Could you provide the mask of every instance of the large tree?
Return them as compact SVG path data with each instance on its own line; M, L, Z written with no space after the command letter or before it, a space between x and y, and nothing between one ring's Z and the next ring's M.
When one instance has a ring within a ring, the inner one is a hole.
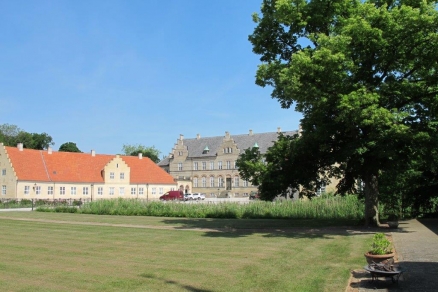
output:
M316 186L320 175L341 178L337 191L343 193L354 190L355 183L358 179L364 182L366 224L378 224L378 180L381 173L388 170L396 171L421 149L426 149L437 132L438 88L438 14L435 1L321 0L264 0L260 15L254 13L253 18L257 25L249 39L253 45L253 51L261 56L262 63L258 68L256 79L257 85L273 87L272 97L278 99L283 108L289 108L294 104L295 110L303 114L301 136L289 139L296 152L287 153L291 171L303 167L298 162L304 162L313 174L311 178ZM306 184L310 178L303 178Z
M0 142L4 143L7 146L15 146L19 143L23 143L23 147L25 148L41 150L47 149L49 146L54 145L54 143L51 136L46 133L29 133L22 130L17 126L8 124L2 124L0 127Z
M125 155L132 156L137 156L140 152L144 156L150 158L153 162L157 163L160 161L159 156L161 152L157 149L156 150L155 146L147 147L143 145L137 144L139 145L133 145L125 144L127 145L123 145L122 150Z

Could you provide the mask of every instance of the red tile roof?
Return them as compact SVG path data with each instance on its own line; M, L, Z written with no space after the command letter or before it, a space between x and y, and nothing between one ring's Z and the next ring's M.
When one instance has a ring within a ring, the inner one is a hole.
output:
M19 180L41 181L103 183L102 171L109 162L117 156L113 155L105 155L97 154L94 156L88 153L59 152L53 151L48 155L48 151L28 149L24 149L20 151L15 147L6 147L5 148L10 160ZM136 156L120 156L130 168L130 183L171 184L175 183L173 177L164 171L147 157L140 159Z

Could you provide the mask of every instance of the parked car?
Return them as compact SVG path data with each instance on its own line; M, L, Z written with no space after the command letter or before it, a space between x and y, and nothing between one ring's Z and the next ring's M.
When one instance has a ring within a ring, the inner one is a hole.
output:
M193 200L193 195L189 193L185 193L187 194L184 194L184 201Z
M205 194L199 193L193 193L192 195L192 199L195 200L204 200L205 198Z
M184 200L184 196L182 192L183 191L170 191L168 192L158 198L162 201L177 200Z
M253 200L260 199L260 194L256 192L251 192L249 196L249 200Z

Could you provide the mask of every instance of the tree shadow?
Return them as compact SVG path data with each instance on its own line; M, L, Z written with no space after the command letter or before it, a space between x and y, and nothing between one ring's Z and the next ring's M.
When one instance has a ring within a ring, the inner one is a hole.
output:
M438 235L438 219L436 218L432 218L428 219L416 219L426 227L437 235Z
M139 276L144 278L158 280L166 284L170 285L174 285L184 289L188 291L197 292L212 292L213 290L202 289L187 285L184 285L177 282L173 280L169 280L164 278L158 277L150 273L143 273L139 275ZM171 290L170 288L169 291Z
M310 238L319 238L332 239L336 236L346 236L362 234L372 234L378 232L385 232L380 228L368 228L361 226L329 226L330 222L326 221L328 226L323 226L324 221L318 220L312 223L307 220L302 221L304 224L317 225L317 227L312 227L306 226L300 227L296 226L299 221L277 220L264 219L258 220L250 219L244 221L240 219L198 219L176 218L167 218L162 220L163 223L175 226L174 229L179 230L186 230L202 231L204 236L218 238L216 237L236 238L249 236L255 234L259 234L264 237ZM254 220L254 226L251 227L251 220ZM288 228L288 222L293 226ZM384 228L385 231L389 228Z

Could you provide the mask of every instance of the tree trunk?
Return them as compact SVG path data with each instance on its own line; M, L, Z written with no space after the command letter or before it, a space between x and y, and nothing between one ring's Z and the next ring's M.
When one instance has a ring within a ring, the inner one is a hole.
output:
M378 181L377 176L373 174L368 175L364 176L364 184L365 206L365 226L379 226L380 224L379 220L378 207L378 196L379 192L378 187Z

